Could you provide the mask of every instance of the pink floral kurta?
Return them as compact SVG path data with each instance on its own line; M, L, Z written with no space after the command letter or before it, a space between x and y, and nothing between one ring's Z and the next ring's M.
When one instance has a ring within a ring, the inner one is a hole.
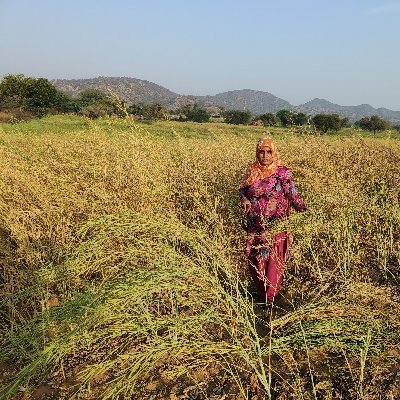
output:
M267 178L258 180L251 185L240 189L240 197L244 196L252 203L247 216L247 229L248 237L246 243L246 252L249 262L250 272L257 288L265 297L267 302L272 302L276 296L282 280L283 267L288 255L289 246L291 241L291 236L289 232L280 232L272 237L268 235L271 225L276 221L285 218L290 214L291 208L297 211L306 211L306 206L295 186L291 172L285 166L279 166L273 174Z

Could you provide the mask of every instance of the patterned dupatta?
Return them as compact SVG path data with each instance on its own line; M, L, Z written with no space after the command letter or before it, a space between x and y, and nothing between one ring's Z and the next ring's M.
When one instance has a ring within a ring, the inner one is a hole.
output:
M277 147L273 140L269 137L265 137L260 139L257 145L256 150L256 161L250 164L247 169L244 177L240 187L241 188L252 185L257 181L261 179L265 179L272 175L276 170L280 166L285 166L279 158ZM260 150L265 150L268 149L272 151L272 156L273 160L271 164L267 166L262 166L259 162L257 158L257 152Z

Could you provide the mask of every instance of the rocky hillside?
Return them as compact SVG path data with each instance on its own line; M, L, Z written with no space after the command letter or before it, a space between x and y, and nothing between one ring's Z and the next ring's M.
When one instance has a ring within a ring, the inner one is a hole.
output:
M97 78L69 80L55 80L51 82L60 90L74 97L87 88L95 88L106 92L110 89L128 104L138 103L140 102L145 104L154 103L159 103L167 105L171 107L178 107L186 103L197 103L210 109L221 107L228 109L247 109L256 114L268 112L275 112L283 108L290 108L291 104L267 92L258 91L246 89L242 90L229 91L212 96L182 96L154 83L147 81L133 78L99 77Z
M125 77L99 77L90 79L60 80L51 81L57 88L75 97L83 90L89 88L96 88L106 92L109 88L129 105L135 103L159 103L164 104L172 108L176 108L187 103L198 103L213 112L220 107L229 110L234 109L241 110L248 109L254 114L270 112L274 113L281 109L291 109L313 115L320 113L336 113L344 117L348 117L353 122L365 116L370 116L376 114L383 118L396 123L400 123L400 111L394 111L384 108L376 109L367 104L355 106L342 106L323 99L316 98L298 106L293 106L287 101L277 97L270 93L266 92L247 89L230 91L210 96L184 96L173 92L168 89L149 81Z
M292 108L290 103L267 92L245 89L243 90L235 90L217 94L214 96L210 96L198 97L199 99L214 103L215 104L226 109L233 110L249 110L256 114L260 114L268 112L274 113L282 109Z
M298 106L294 107L295 110L303 112L307 114L314 115L318 113L336 113L342 116L347 117L353 122L367 116L378 115L387 120L394 122L400 122L400 111L394 111L384 108L375 109L370 104L363 104L356 106L343 106L335 104L323 99L314 98L313 100Z
M157 84L144 80L125 77L97 77L99 78L66 80L53 80L52 82L56 88L74 97L78 96L79 92L89 88L94 88L106 92L110 89L128 104L139 103L139 102L147 104L154 103L159 103L167 105L172 105L179 96L179 95Z

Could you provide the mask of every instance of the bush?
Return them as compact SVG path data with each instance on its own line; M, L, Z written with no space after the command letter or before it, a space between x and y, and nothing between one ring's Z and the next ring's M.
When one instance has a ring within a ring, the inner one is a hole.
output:
M281 110L276 113L276 116L280 122L282 126L287 127L292 126L295 122L295 113L292 111L285 109Z
M388 128L389 126L389 122L381 118L377 115L374 115L370 117L365 117L358 121L358 125L361 129L365 130L372 131L376 134L376 131L382 131Z
M64 113L75 113L79 111L81 104L80 106L79 100L75 99L73 99L64 93L59 91L58 91L55 97L54 102L54 110L55 112Z
M33 118L34 114L30 112L21 110L22 109L9 109L11 110L6 110L0 111L0 123L15 123L23 121L27 121Z
M136 103L138 104L133 104L128 107L127 110L128 114L132 115L141 116L143 115L145 106L143 103Z
M238 110L229 110L231 111L226 111L223 113L224 121L229 124L243 124L245 125L249 123L251 119L251 112L247 110L242 111Z
M69 110L68 106L70 98L56 89L46 78L37 78L25 77L22 75L7 75L0 81L0 109L18 109L30 112L38 116L42 116L55 111L68 112Z
M25 105L26 89L26 79L23 75L20 74L16 75L7 75L1 80L0 85L0 105L2 109L22 107Z
M199 122L208 122L210 118L210 114L204 109L201 108L196 105L187 107L184 108L183 113L186 117L188 121Z
M393 128L395 130L399 132L400 132L400 125L394 125Z
M314 126L317 130L321 131L326 134L329 130L338 131L341 129L342 125L341 118L336 114L318 114L313 117L312 118L312 122Z
M256 117L254 120L256 121L261 119L263 126L269 127L267 126L273 126L277 125L278 121L277 117L272 113L266 113Z
M164 105L157 103L153 104L143 106L143 118L146 120L154 120L165 119L165 116L167 112L166 108Z
M307 124L308 122L308 116L305 114L300 112L300 113L295 114L294 119L294 124L298 126L302 126Z
M42 115L46 114L48 110L56 107L58 98L59 98L57 89L46 79L42 78L34 79L36 78L27 78L26 87L25 99L27 104L26 108L32 111Z
M91 119L95 119L105 117L111 116L113 113L113 106L100 102L96 103L93 103L93 104L82 107L80 111L79 112L80 115L87 117Z
M351 127L351 125L348 117L345 117L341 119L341 128L347 128Z

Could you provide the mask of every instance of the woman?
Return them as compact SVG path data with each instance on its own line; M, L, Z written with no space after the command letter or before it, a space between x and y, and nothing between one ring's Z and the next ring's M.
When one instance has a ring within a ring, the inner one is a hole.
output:
M296 189L290 172L279 159L276 145L271 138L265 137L258 142L256 150L256 161L249 165L240 188L239 192L243 209L247 216L247 229L248 237L246 243L246 254L249 261L250 273L257 288L267 303L273 303L282 281L283 269L291 242L291 232L282 231L272 236L268 233L274 221L284 219L289 215L291 207L298 211L306 211L306 205Z

